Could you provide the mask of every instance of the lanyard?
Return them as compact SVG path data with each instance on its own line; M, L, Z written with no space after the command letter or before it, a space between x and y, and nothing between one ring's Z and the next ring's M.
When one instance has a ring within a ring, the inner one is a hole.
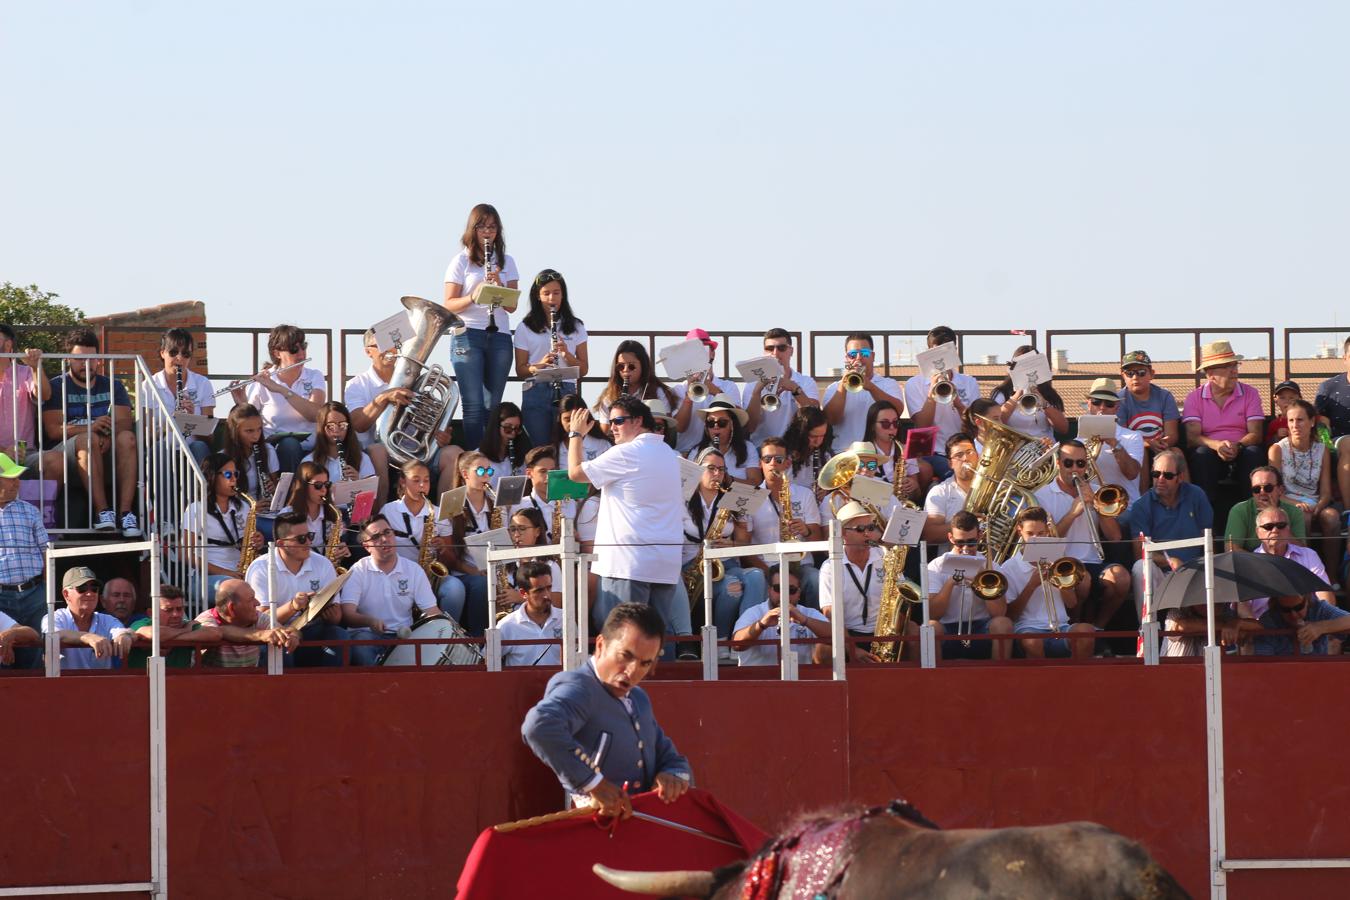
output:
M862 621L865 627L869 612L869 602L868 591L873 572L873 565L869 562L865 569L865 577L863 581L859 580L854 567L851 563L845 561L845 570L862 596L863 608Z
M208 512L220 525L226 536L227 540L218 546L233 546L239 542L239 538L232 528L227 524L225 519L214 502L211 502ZM230 520L234 522L234 509L233 504L230 504ZM208 543L217 543L208 539Z

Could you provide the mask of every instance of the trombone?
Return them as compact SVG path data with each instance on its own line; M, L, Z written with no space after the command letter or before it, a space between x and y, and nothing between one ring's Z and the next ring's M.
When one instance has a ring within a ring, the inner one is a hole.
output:
M1061 630L1056 611L1055 599L1051 590L1072 590L1088 575L1086 569L1080 561L1072 557L1064 556L1047 565L1044 561L1036 563L1041 576L1040 584L1046 616L1052 631L1057 632Z

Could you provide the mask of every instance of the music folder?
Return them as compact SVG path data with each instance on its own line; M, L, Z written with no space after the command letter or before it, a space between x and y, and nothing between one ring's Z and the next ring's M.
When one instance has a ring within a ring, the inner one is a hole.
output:
M474 290L472 301L476 304L490 307L496 306L509 312L516 312L521 292L520 290L506 287L481 283Z

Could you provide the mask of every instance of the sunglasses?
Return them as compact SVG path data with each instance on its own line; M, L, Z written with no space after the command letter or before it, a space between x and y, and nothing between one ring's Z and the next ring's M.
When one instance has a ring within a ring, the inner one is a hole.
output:
M523 427L519 424L508 424L504 423L499 425L500 431L505 434L513 435L521 432Z
M866 470L876 471L880 469L880 464L878 460L868 459L860 462L859 467Z
M1277 486L1278 485L1268 483L1264 484L1255 484L1251 486L1251 494L1273 493Z
M638 417L632 416L615 416L610 418L610 423L612 427L622 426L628 422L636 419Z
M952 541L953 546L962 547L971 547L978 546L979 542L979 539L958 539Z
M562 280L560 273L550 269L546 269L537 276L534 282L536 286L541 287L548 283Z
M635 363L620 363L616 365L616 370L622 372L631 371L636 371L641 367Z
M322 482L309 481L305 482L310 486L318 490L327 490L331 488L330 482L326 481Z
M1136 368L1132 369L1127 369L1122 371L1123 376L1129 378L1137 378L1146 376L1148 373L1148 369L1142 368Z
M216 474L220 475L219 476L228 480L234 480L237 476L237 471L223 471Z
M707 418L706 423L709 428L730 428L732 424L732 419L721 419Z
M764 350L765 353L783 352L790 350L792 346L789 344L773 344L769 345L765 345Z
M766 455L762 454L760 458L762 462L766 462L780 464L786 462L787 458L784 454L770 454Z
M285 538L278 538L278 542L285 541L290 541L294 543L303 545L311 543L314 536L309 532L301 532L301 533L290 535Z
M848 350L845 355L849 359L855 359L860 357L864 359L869 359L872 355L872 350L869 348L859 348L861 349Z
M175 348L173 349L164 351L165 355L171 358L179 358L190 359L192 355L192 351L184 348Z
M848 526L843 529L846 531L857 533L881 532L880 526L874 523L870 524L857 526Z
M893 429L898 427L898 419L888 419L884 420L879 419L875 422L877 428L888 429Z
M474 470L475 474L480 477L489 477L495 474L495 468L488 466L477 466Z
M1274 531L1286 528L1290 525L1288 521L1279 521L1277 522L1272 522L1262 523L1257 526L1262 530L1267 531Z
M799 591L799 585L793 584L788 585L788 593L791 595L796 595ZM780 586L776 583L770 585L770 590L775 593L780 593L781 591Z
M73 589L80 594L84 594L97 593L99 590L99 585L94 582L90 582Z
M1173 480L1179 477L1179 472L1157 470L1152 470L1150 474L1156 480Z
M1090 398L1089 403L1092 406L1098 406L1110 408L1113 408L1119 405L1119 400L1106 400L1098 398Z
M1062 467L1067 469L1076 467L1081 469L1087 467L1087 459L1079 459L1061 458L1060 462Z
M1294 606L1287 606L1280 604L1275 604L1277 609L1282 613L1287 614L1294 614L1302 611L1307 605L1307 601L1305 597L1301 602Z

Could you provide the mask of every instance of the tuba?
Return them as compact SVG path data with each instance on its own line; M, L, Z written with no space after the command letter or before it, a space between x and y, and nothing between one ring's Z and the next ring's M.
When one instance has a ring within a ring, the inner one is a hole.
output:
M446 429L459 401L459 391L452 377L439 366L426 364L439 338L450 330L462 327L462 320L439 305L418 297L406 296L400 300L408 312L415 335L402 343L389 388L407 388L415 395L409 404L402 407L392 404L382 413L377 423L378 432L387 448L390 458L399 464L413 460L427 462L437 450L434 433Z
M986 426L986 440L964 508L980 517L984 523L984 537L990 560L996 563L1004 562L1011 556L1017 540L1013 522L1023 508L1038 505L1033 493L1040 485L1026 476L1027 466L1042 455L1040 444L1037 440L1005 425L978 416ZM1052 465L1048 474L1053 477Z

